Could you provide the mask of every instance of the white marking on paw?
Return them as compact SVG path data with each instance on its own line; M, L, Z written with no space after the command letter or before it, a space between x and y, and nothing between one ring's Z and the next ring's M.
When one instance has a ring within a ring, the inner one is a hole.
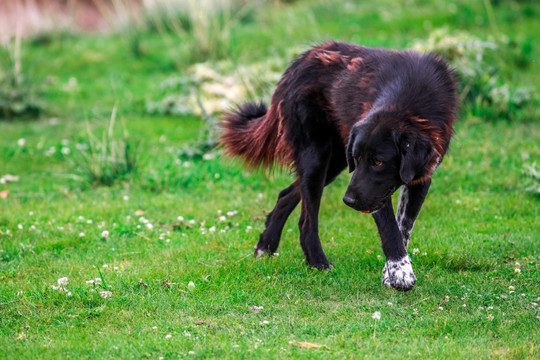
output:
M266 251L265 251L261 249L256 249L255 253L255 257L258 258L262 258L266 255Z
M406 291L412 289L416 281L416 277L415 276L411 265L411 261L408 255L399 260L387 260L385 267L383 269L383 275L382 284L385 286L391 286L398 290Z

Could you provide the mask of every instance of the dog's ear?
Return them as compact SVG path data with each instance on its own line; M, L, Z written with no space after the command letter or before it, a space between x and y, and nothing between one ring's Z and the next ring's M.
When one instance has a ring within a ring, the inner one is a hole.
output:
M359 144L364 140L365 134L365 130L361 124L360 126L356 126L352 128L350 132L349 139L346 152L347 157L347 161L349 168L349 172L353 172L355 169L355 163L354 154Z
M354 130L357 128L352 128L351 132L350 133L346 152L346 156L350 174L351 173L355 170L355 163L353 155L353 151L354 143L356 135L356 131Z
M404 134L399 141L399 146L401 153L400 178L406 184L410 183L415 178L423 176L427 171L426 167L431 159L434 153L432 141L427 135L419 133L421 134Z

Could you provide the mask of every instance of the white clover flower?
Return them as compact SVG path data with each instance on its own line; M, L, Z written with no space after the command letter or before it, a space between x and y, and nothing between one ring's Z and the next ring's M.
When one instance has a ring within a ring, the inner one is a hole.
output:
M70 154L71 151L69 147L62 147L61 149L61 153L66 156Z
M34 231L36 229L34 225L31 225L28 230L30 231Z
M124 195L123 198L124 201L129 201L129 196L128 195Z
M448 295L446 295L444 300L445 302L449 302L450 298Z
M226 220L226 216L220 216L219 219L219 221L225 221Z
M103 290L105 291L100 291L99 293L101 297L105 299L108 298L112 297L112 295L113 295L111 291L109 291Z
M520 263L519 262L515 262L515 268L520 268Z
M188 284L188 288L192 288L191 289L195 288L195 283L192 281L191 280Z
M93 222L93 220L89 219L87 220L87 224L92 224Z
M413 314L416 315L418 315L418 309L416 308L413 309Z
M83 233L82 231L80 234L79 232L79 237L84 237L85 235L84 231Z
M418 248L414 248L413 251L413 255L418 255L420 252Z
M68 281L68 278L66 277L62 277L57 280L58 286L63 286L67 285Z
M165 334L165 339L169 339L173 337L172 336L171 334L167 334L166 336Z
M239 212L236 210L232 210L234 211L229 211L227 212L227 216L231 217L237 214Z
M23 225L22 224L18 224L18 226L17 226L19 230L23 230Z
M187 354L194 355L195 353L195 351L191 350L187 352L189 353Z
M252 310L261 310L265 308L262 306L258 306L254 305L249 308Z
M216 227L214 226L211 227L207 230L211 233L214 233L216 231Z
M184 217L182 216L178 216L177 219L179 222L183 222L184 221Z
M107 238L109 235L109 231L105 230L101 233L101 235L102 237Z
M510 286L507 288L511 291L514 291L515 290L514 286Z
M445 309L441 306L439 306L438 309L439 311L443 311Z
M246 232L250 232L248 231L252 230L252 226L249 226L249 224L246 228Z
M22 147L25 146L26 142L27 141L23 138L19 138L17 142L18 146Z
M146 226L149 230L151 230L155 227L150 223L147 223Z
M520 274L521 272L520 268L515 268L514 272L517 274Z
M264 325L268 325L269 323L269 321L265 320L263 320L260 324L264 326Z
M191 225L193 225L197 222L196 221L192 219L192 221L191 219L188 223Z
M393 303L392 302L388 302L387 305L391 307L393 306Z
M152 330L156 330L159 328L157 326L153 326L152 329Z
M380 320L381 316L381 312L377 311L372 314L372 318L376 320Z

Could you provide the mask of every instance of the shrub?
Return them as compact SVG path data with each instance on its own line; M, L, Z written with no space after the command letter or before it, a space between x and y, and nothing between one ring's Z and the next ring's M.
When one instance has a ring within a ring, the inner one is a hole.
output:
M525 164L524 167L523 173L527 184L525 190L532 194L540 197L540 168L537 167L536 163L532 163L531 165Z
M222 112L237 104L248 100L269 99L287 63L285 59L273 58L268 61L240 66L235 66L231 61L222 61L214 64L206 63L195 64L186 71L187 75L172 77L159 84L156 91L157 95L155 99L147 100L146 107L147 112L152 113L178 115L187 114L202 115L206 114L210 115Z
M455 69L458 75L460 84L460 95L464 110L469 111L474 115L486 118L499 119L503 118L512 119L520 116L516 110L522 109L532 101L532 89L507 84L502 75L502 64L500 59L501 53L509 53L513 51L507 41L484 41L463 31L451 33L446 29L438 29L430 34L426 40L417 40L413 46L416 50L424 52L428 51L437 53L447 59ZM525 62L523 55L515 61Z

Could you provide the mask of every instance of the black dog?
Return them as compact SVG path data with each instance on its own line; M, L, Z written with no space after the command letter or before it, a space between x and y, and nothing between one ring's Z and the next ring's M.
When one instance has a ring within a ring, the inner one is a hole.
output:
M267 217L265 229L255 247L255 256L273 254L277 249L285 222L298 203L302 200L302 209L299 224L301 245L309 265L321 269L332 267L322 249L318 231L318 215L323 188L328 184L348 165L353 175L343 200L348 206L365 213L371 213L378 227L386 262L383 272L383 284L401 290L410 290L416 282L407 249L412 229L429 188L432 175L448 149L457 107L456 82L452 71L443 60L431 54L423 55L409 51L402 52L367 48L345 43L329 42L305 52L291 64L278 84L268 111L264 104L246 104L224 117L222 141L226 154L242 157L248 166L266 168L276 164L296 169L297 180L280 192L275 208ZM400 185L402 187L396 218L392 207L391 196Z

